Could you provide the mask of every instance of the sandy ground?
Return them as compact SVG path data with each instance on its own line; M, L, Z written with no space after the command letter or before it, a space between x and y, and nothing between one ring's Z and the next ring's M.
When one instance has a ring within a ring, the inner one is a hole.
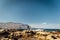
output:
M60 31L46 32L48 31L37 31L25 30L21 31L17 30L12 31L10 30L11 31L7 30L3 30L5 31L1 31L0 34L0 40L60 40Z

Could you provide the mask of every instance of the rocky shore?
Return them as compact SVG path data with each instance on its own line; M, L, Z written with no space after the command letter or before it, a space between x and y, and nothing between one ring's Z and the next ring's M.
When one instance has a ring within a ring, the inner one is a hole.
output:
M60 40L60 31L54 31L50 32L44 31L36 31L26 30L21 30L23 31L19 30L12 29L8 30L4 29L6 30L2 29L0 29L0 40Z

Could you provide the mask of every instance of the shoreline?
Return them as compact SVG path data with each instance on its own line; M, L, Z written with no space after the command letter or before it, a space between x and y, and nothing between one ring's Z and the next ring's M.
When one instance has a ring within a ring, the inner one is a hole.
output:
M17 39L17 40L32 40L33 38L34 40L54 40L54 39L59 40L60 39L60 31L52 31L52 32L48 32L48 31L33 31L33 30L22 30L21 32L20 30L11 30L9 31L9 30L3 30L0 32L0 40L4 40L4 39L9 40L10 39L10 40L14 40ZM45 38L45 37L47 37ZM14 38L16 38L14 39ZM3 36L2 35L3 35ZM2 36L2 37L1 37ZM35 39L34 38L35 38Z

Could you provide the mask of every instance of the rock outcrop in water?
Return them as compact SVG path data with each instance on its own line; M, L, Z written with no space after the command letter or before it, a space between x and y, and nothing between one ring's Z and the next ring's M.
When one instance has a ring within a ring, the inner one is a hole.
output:
M31 27L29 25L20 23L9 22L7 23L0 23L0 28L9 29L29 29Z

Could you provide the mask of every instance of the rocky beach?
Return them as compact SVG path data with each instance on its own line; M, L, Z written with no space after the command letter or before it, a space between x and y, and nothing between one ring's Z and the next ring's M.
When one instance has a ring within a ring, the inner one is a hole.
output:
M0 40L60 40L60 31L54 31L50 32L44 31L38 31L28 30L24 30L20 31L22 30L11 29L7 30L9 29L5 30L7 29L3 30L5 29L0 29Z
M18 23L9 22L7 23L0 23L0 40L60 40L60 30L54 31L47 31L43 29L39 29L41 30L35 28L33 29L34 28L30 29L31 27L30 26L26 24Z

